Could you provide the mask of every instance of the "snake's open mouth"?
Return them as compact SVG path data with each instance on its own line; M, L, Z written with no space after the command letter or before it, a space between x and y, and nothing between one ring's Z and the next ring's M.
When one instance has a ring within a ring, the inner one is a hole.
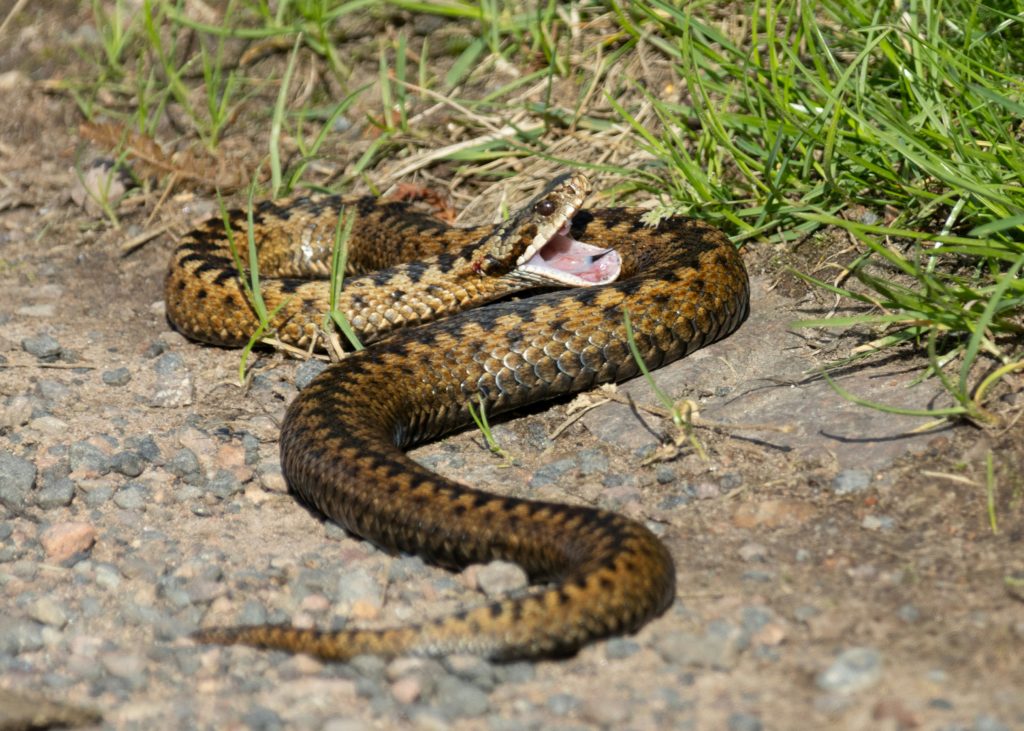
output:
M605 284L616 280L621 271L621 258L614 249L597 247L577 240L570 234L571 224L570 219L538 250L518 267L517 271L533 280L566 286L588 286Z

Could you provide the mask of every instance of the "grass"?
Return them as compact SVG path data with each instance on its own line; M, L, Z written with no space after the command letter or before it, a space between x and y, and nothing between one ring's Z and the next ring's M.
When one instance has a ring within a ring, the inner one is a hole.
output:
M342 190L359 178L384 186L413 175L496 184L517 170L530 176L572 163L599 176L608 202L639 198L653 203L650 219L681 213L705 218L724 228L737 244L824 242L842 231L857 247L843 278L829 281L796 267L807 281L846 300L854 314L804 321L803 326L854 329L868 340L851 360L899 349L920 352L929 362L920 377L938 379L950 394L950 403L927 414L991 424L1001 418L993 402L1006 378L1022 369L1024 228L1024 17L1018 3L915 0L902 4L828 0L819 3L757 0L729 5L641 0L634 2L409 2L296 0L278 3L231 0L210 17L195 18L184 3L146 3L132 16L126 2L93 3L98 40L90 55L93 73L67 85L87 118L118 119L149 135L170 136L168 117L185 128L175 143L219 151L224 140L255 130L267 142L272 194L327 183ZM411 16L437 20L429 35L416 31ZM373 32L347 39L346 30L362 23Z

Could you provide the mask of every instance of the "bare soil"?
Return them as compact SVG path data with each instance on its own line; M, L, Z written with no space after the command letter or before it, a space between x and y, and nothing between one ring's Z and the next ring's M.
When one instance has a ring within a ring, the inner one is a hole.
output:
M420 700L403 704L400 670L375 679L381 690L362 692L364 679L327 666L247 650L194 647L180 636L210 612L233 622L247 601L279 602L286 619L331 622L331 610L289 595L290 588L245 571L270 568L316 566L345 578L350 563L384 583L383 602L347 605L368 621L402 621L481 600L470 577L416 567L410 586L388 573L395 561L325 527L273 482L276 424L291 397L298 362L269 352L260 354L260 384L247 391L235 385L239 353L187 342L170 328L162 312L162 283L174 237L162 233L125 256L122 243L159 224L146 219L157 206L157 193L121 202L118 226L76 201L79 171L97 154L78 135L82 116L69 96L48 89L74 62L74 26L41 4L8 32L0 62L0 416L0 448L34 463L40 474L74 443L91 440L110 453L152 435L163 455L145 466L146 505L88 504L85 497L100 486L124 491L128 477L72 474L76 493L69 505L6 511L4 545L15 550L0 568L3 614L39 621L29 605L53 596L71 621L46 627L40 648L3 647L0 686L94 707L103 712L102 728L262 728L253 709L268 709L286 728L570 728L973 729L1024 728L1024 430L1021 380L1009 378L997 404L1002 426L950 425L914 435L925 419L888 415L844 401L817 372L868 336L792 329L792 321L829 312L837 303L784 274L782 262L807 271L845 254L842 239L820 238L794 251L769 243L751 244L746 254L755 283L751 318L735 336L655 375L665 389L700 404L700 418L721 426L695 430L706 459L684 443L677 457L647 462L671 422L613 401L597 407L553 438L572 406L563 401L502 422L496 432L513 465L489 455L475 432L463 433L415 452L434 467L486 489L614 507L654 524L677 558L678 594L674 607L628 643L600 643L572 658L502 671L486 691L486 712L448 714L425 689ZM948 405L949 399L931 380L914 386L924 361L908 351L842 370L838 382L860 396L913 408ZM186 486L166 462L184 444L198 454L207 476L233 469L243 489L225 500L209 492L182 501L174 496ZM82 569L52 561L38 546L48 527L74 522L91 524L96 538ZM156 352L180 354L192 386L190 404L154 406ZM224 571L211 597L180 607L156 579L212 564ZM182 190L159 206L159 220L179 232L213 209L209 193ZM22 341L42 334L56 338L61 352L50 361L29 354ZM245 470L218 449L243 446L242 433L256 437L256 459ZM115 567L118 589L104 592L75 578L103 574L101 563ZM163 630L125 614L129 600L152 610ZM102 673L85 672L82 645L95 641ZM159 531L174 551L146 554L149 531ZM641 404L656 403L643 381L624 387ZM132 376L127 385L111 386L102 375L122 367ZM136 658L139 683L125 680L124 657ZM844 676L834 663L851 658L855 666Z

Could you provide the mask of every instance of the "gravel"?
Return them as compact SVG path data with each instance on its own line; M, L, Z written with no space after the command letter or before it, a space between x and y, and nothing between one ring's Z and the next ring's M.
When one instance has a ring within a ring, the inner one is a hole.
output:
M22 348L31 355L45 362L52 362L57 360L61 353L61 345L55 338L47 334L42 334L35 336L22 339L21 344Z
M883 662L882 654L878 650L868 647L856 647L845 650L824 670L816 676L815 681L818 687L824 690L840 694L851 694L872 686L880 680Z
M5 450L0 450L0 502L9 510L15 513L19 513L23 511L26 505L30 491L35 483L37 471L34 463Z
M872 476L870 472L858 469L847 469L838 473L833 480L831 485L833 492L837 495L844 495L853 494L865 491L870 486Z

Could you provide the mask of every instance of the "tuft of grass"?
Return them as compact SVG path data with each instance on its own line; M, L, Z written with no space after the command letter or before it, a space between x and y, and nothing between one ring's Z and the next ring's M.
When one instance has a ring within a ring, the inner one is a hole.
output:
M628 348L639 369L658 400L670 415L679 434L687 441L702 460L707 461L707 455L702 445L696 436L691 418L692 412L691 408L682 409L658 384L650 372L642 355L637 345L630 315L628 310L623 310L623 318Z
M237 248L227 208L223 200L218 196L224 228L238 275L246 295L258 319L258 325L241 352L239 368L239 384L246 383L248 357L256 344L272 332L271 323L279 310L288 304L289 299L282 300L273 310L268 310L262 294L259 271L258 252L255 240L255 227L253 209L256 186L254 181L249 187L246 212L247 216L247 266L242 260Z
M477 398L479 409L474 406L472 399L467 402L467 407L474 422L484 438L489 450L495 455L500 457L510 464L514 461L511 455L498 444L492 433L486 411L486 402L482 394L477 393Z
M569 163L601 177L609 202L638 197L652 204L651 221L675 214L699 216L724 228L736 243L811 241L824 232L843 231L859 250L843 284L802 274L813 285L844 297L857 314L804 321L803 326L866 330L873 342L855 358L902 347L927 357L922 377L940 380L952 404L928 414L991 423L1000 417L991 403L1008 376L1024 367L1024 124L1024 14L1006 4L927 0L899 4L849 0L747 0L729 5L669 0L547 2L447 0L443 3L403 0L228 2L199 21L188 4L146 1L133 14L124 0L91 0L98 39L89 75L65 85L87 117L131 118L141 134L182 136L210 150L221 147L243 102L256 98L270 103L246 105L246 115L270 131L272 189L276 194L308 184L313 157L329 158L339 169L325 178L338 187L362 176L381 186L417 174L501 182L513 167L529 177ZM344 33L351 22L380 20L396 13L434 16L444 22L427 35L408 22L381 39L362 42ZM342 115L366 133L334 147L331 133ZM309 63L310 92L294 95L296 73ZM304 134L313 119L324 123L310 143Z
M330 332L332 322L349 342L354 350L362 350L364 347L348 319L346 313L338 308L337 303L343 288L344 276L346 270L348 254L348 242L356 219L354 215L349 215L343 210L339 215L333 242L330 280L331 284L330 291L329 310L325 315L323 328L325 332Z

